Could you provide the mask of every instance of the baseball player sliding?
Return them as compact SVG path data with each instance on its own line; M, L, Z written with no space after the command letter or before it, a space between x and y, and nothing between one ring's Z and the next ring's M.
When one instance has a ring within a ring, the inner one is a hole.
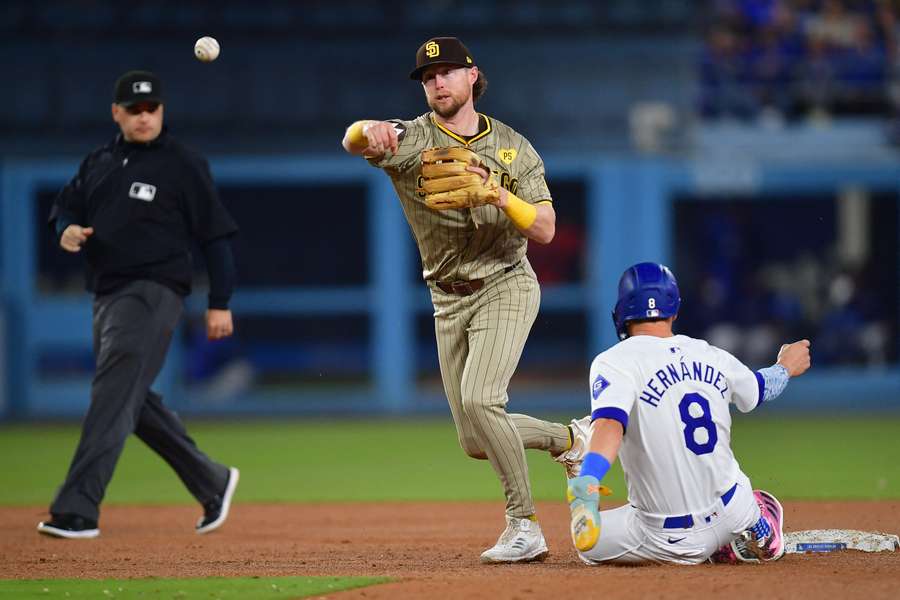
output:
M467 49L457 38L433 38L420 46L411 78L421 83L431 111L412 120L358 121L348 128L342 144L349 153L361 155L390 176L418 246L433 303L438 353L443 383L462 448L470 457L489 460L505 489L507 526L495 546L481 554L483 562L522 562L542 559L549 552L535 514L524 448L547 450L575 476L585 447L588 419L573 422L570 426L506 412L507 389L540 305L540 287L526 256L527 239L549 244L555 234L555 215L541 159L526 139L508 126L475 111L474 104L488 83Z
M775 365L754 372L726 352L704 341L671 332L681 302L677 284L668 267L654 263L639 263L622 274L613 319L621 342L596 357L590 367L592 434L579 476L569 481L567 494L571 512L571 534L580 557L586 564L660 562L695 564L706 561L735 563L778 560L784 553L782 506L772 494L754 489L730 450L730 402L746 413L780 395L790 378L803 374L810 366L809 342L804 340L782 346ZM619 455L628 485L628 504L612 510L598 511L600 481Z

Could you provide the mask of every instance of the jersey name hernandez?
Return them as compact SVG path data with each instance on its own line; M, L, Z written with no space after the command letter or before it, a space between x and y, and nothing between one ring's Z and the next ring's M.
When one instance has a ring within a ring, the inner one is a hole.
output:
M740 469L730 447L731 417L728 404L734 403L741 412L748 412L758 405L762 388L756 374L730 354L701 340L678 335L667 338L639 336L629 338L594 358L590 373L592 418L613 418L623 424L625 434L619 456L625 471L630 503L642 511L656 515L676 515L704 511L714 506L721 495L736 483Z

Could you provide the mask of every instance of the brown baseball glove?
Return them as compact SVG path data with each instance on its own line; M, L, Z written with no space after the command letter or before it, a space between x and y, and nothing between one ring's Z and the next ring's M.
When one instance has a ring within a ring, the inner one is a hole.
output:
M490 174L490 169L484 165L477 154L465 147L456 146L452 147L432 148L422 150L421 157L423 183L417 191L424 195L424 200L427 206L435 210L471 208L499 201L500 188L492 174L486 182L478 173L467 171L466 167L471 166L484 168Z

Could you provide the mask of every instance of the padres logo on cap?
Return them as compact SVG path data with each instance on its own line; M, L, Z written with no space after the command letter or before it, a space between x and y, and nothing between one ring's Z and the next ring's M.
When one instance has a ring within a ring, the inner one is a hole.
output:
M442 64L470 67L474 65L474 60L470 52L456 37L438 37L429 39L420 46L416 53L416 67L410 74L410 79L421 80L421 73L431 65Z

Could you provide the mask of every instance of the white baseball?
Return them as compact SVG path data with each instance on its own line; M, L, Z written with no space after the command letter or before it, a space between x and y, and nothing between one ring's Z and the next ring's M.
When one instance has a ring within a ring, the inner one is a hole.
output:
M200 38L195 42L194 53L197 59L203 62L212 62L219 56L220 50L219 44L215 38L209 36L205 36Z

